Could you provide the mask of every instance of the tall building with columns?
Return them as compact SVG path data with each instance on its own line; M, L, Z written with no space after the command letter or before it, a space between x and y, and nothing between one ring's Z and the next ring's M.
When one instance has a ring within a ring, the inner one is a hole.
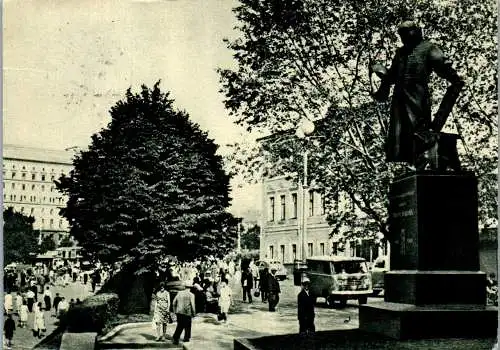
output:
M53 150L4 144L3 149L3 208L13 207L15 211L35 218L34 228L40 231L40 239L50 234L57 243L69 233L68 221L59 214L59 209L66 205L67 198L55 188L54 181L64 174L68 174L73 167L72 162L73 153L68 151Z

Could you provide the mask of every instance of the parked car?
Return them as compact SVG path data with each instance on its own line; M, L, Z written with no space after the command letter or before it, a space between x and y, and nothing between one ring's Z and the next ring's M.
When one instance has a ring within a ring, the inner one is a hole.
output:
M389 256L380 256L374 261L373 266L371 270L372 278L373 291L373 295L379 295L384 289L384 276L387 271L389 271Z
M337 301L341 306L345 306L348 299L357 299L360 304L366 304L368 296L373 294L371 276L365 259L359 257L331 256L315 256L307 258L307 276L310 281L310 293L314 298L321 297L325 298L328 306L333 307Z
M276 275L277 279L281 280L285 280L287 277L288 271L280 261L269 259L264 259L259 261L255 264L257 265L259 269L259 274L264 268L268 267L269 273L272 267L276 267L277 270Z

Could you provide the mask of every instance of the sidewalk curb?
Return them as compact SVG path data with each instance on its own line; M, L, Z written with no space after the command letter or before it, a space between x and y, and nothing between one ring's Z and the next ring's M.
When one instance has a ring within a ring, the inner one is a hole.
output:
M114 328L109 332L101 337L98 337L97 340L99 342L104 342L108 341L122 331L126 329L134 328L138 328L151 324L150 322L137 322L135 323L128 323L119 325Z

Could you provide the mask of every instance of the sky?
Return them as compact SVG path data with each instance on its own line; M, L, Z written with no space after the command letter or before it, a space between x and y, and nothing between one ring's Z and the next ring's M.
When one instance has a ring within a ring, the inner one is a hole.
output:
M84 148L89 144L91 135L107 125L110 120L108 110L122 98L129 87L136 92L142 83L152 87L159 79L163 91L170 91L176 107L189 113L193 121L197 122L221 146L242 139L245 131L232 123L223 105L223 97L218 91L220 87L216 67L228 68L236 67L231 54L221 39L235 37L234 27L237 23L230 9L237 5L236 0L33 0L3 0L3 143L59 149L75 146ZM252 206L256 198L248 198L246 188L233 187L234 206Z

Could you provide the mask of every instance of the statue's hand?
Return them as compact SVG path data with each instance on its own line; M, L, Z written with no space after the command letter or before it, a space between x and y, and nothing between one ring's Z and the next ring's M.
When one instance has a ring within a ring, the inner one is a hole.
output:
M369 67L369 71L370 75L374 73L382 80L386 78L388 74L388 72L387 68L380 64L374 64Z

